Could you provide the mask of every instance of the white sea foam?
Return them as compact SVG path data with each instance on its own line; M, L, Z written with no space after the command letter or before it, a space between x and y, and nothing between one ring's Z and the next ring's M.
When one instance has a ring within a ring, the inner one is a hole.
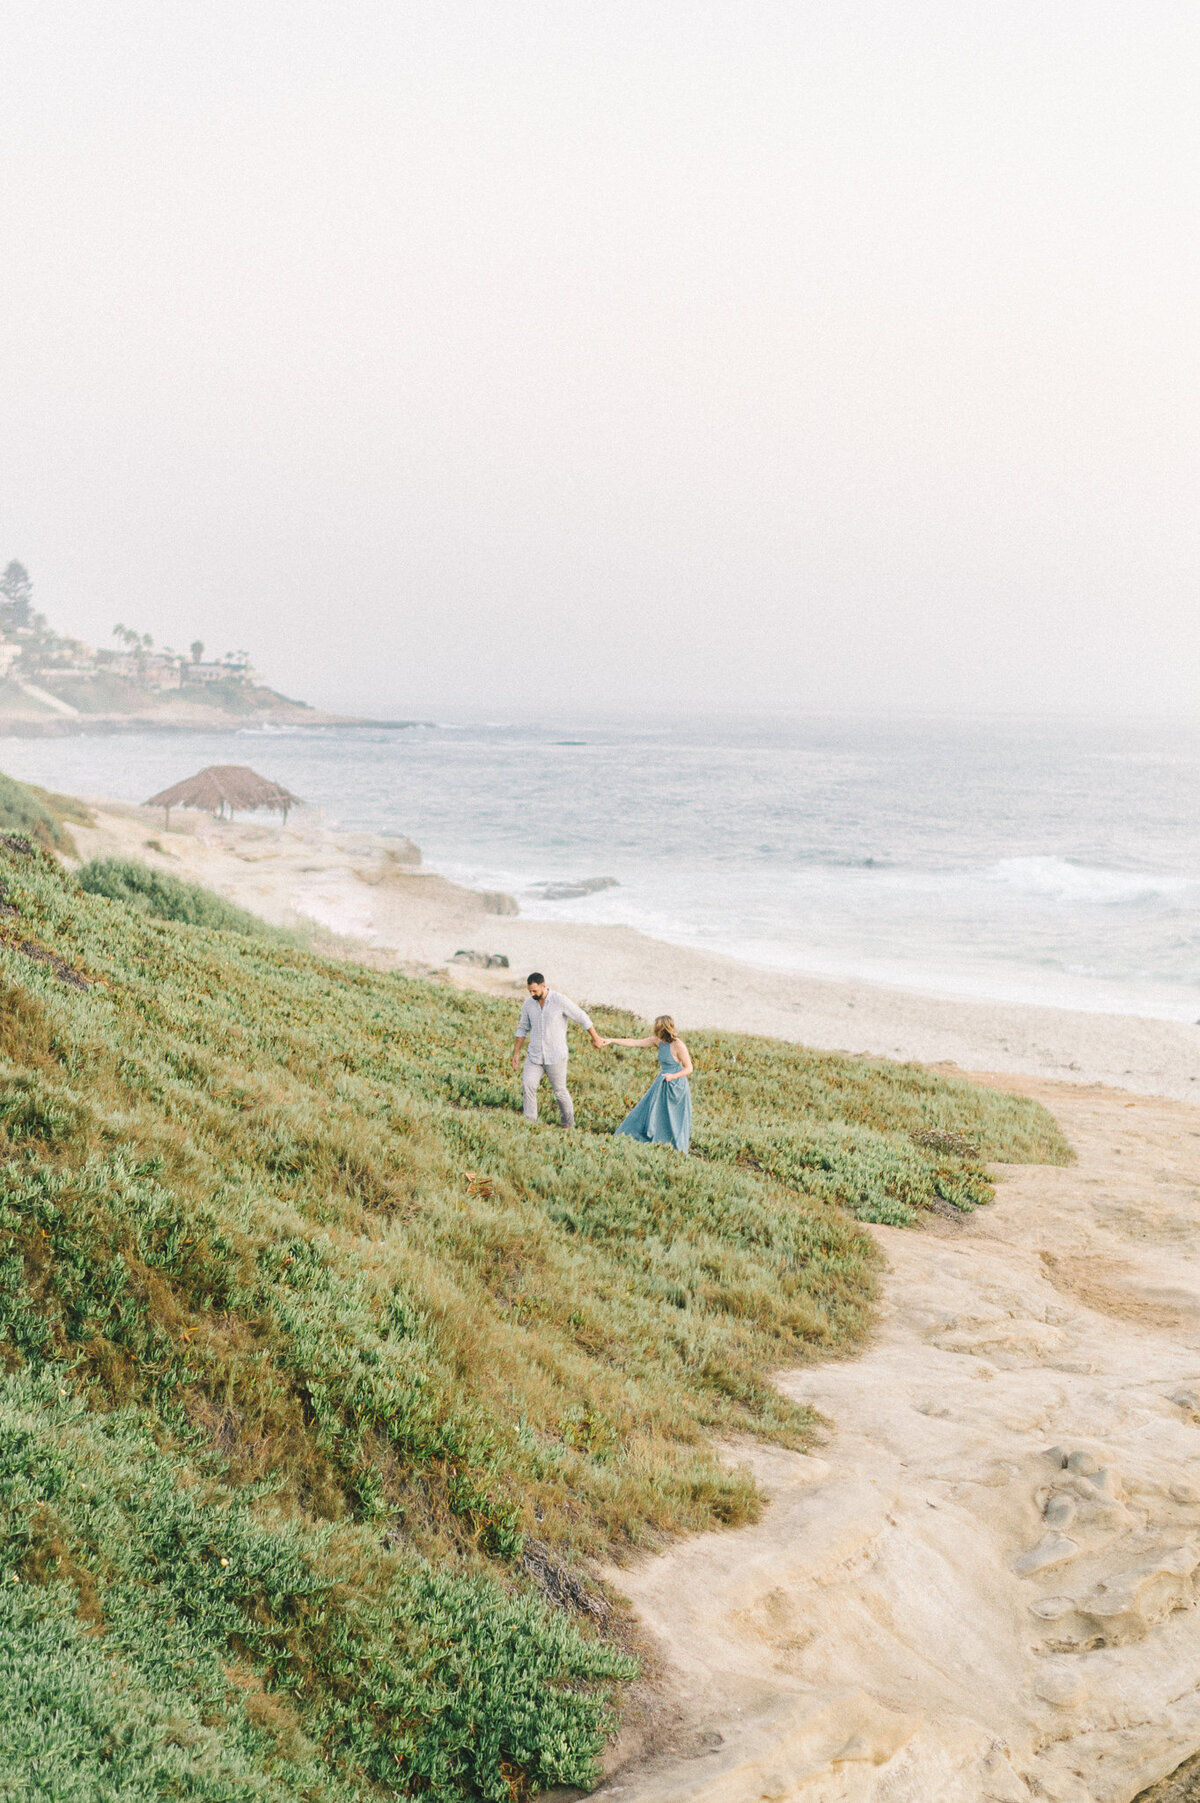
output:
M1190 897L1200 901L1200 876L1114 869L1048 856L1002 859L985 872L988 879L1024 894L1087 905L1125 905L1161 899L1177 900Z

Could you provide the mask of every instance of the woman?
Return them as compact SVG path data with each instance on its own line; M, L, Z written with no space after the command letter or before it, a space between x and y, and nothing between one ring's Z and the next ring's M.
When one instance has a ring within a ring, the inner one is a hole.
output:
M655 1020L652 1036L638 1039L606 1039L602 1044L641 1048L657 1047L660 1070L658 1077L615 1132L643 1141L671 1145L685 1154L689 1152L691 1121L691 1095L688 1079L693 1069L687 1045L678 1037L673 1017L663 1015Z

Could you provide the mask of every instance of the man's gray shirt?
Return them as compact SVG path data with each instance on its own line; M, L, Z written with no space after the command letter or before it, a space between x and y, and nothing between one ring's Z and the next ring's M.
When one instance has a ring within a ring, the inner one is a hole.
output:
M592 1023L588 1015L562 993L549 989L543 1004L531 996L525 1001L515 1037L529 1039L525 1054L531 1062L545 1066L552 1066L566 1061L568 1057L567 1032L568 1018L590 1031Z

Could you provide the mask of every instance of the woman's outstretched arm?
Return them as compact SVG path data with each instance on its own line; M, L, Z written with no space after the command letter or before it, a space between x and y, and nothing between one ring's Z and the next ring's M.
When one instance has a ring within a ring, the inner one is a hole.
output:
M653 1036L643 1038L605 1038L602 1043L606 1046L618 1046L636 1048L649 1048L657 1045L658 1041Z

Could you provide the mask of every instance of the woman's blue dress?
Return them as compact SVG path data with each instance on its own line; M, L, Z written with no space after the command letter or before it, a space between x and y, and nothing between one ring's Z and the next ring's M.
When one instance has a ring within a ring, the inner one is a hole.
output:
M672 1052L669 1044L661 1043L657 1049L661 1072L650 1088L615 1131L616 1135L626 1135L642 1141L672 1145L685 1154L689 1151L692 1107L689 1082L686 1076L668 1082L664 1073L681 1071L682 1067Z

